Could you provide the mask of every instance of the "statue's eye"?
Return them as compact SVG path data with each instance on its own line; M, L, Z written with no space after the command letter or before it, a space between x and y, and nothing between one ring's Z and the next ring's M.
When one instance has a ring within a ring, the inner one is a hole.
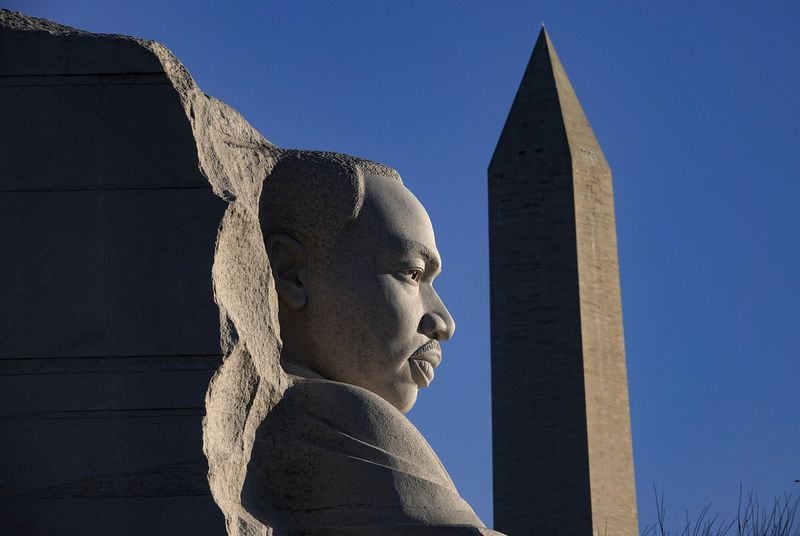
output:
M421 279L422 275L422 270L415 268L407 269L400 272L406 277L412 281L417 282Z

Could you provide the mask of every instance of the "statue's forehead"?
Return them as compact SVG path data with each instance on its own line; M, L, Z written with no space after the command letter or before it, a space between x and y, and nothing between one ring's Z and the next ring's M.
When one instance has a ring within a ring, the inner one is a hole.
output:
M379 175L366 175L365 180L364 204L362 210L362 214L375 231L381 231L400 240L420 242L430 249L435 250L435 240L432 226L428 213L416 197L399 180Z

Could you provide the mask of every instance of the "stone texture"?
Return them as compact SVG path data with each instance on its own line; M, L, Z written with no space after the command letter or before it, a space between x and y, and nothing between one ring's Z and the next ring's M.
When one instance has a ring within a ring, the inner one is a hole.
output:
M638 534L612 189L610 170L547 34L542 29L499 140L489 170L495 526L511 534L602 534L631 535Z

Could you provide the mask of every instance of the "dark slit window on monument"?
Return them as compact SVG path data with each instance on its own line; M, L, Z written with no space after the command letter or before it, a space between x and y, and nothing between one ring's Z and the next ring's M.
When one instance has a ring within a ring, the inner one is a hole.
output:
M520 150L519 152L518 150L518 155L525 155L526 153L526 151L524 150Z

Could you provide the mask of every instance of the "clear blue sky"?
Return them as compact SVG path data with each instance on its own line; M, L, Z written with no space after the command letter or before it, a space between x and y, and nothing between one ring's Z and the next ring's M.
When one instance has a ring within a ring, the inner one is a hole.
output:
M800 407L800 241L797 237L800 196L800 3L794 0L752 2L668 1L564 2L502 1L231 2L228 8L213 2L4 0L0 5L91 31L128 34L158 40L173 50L205 91L238 109L265 137L282 146L334 150L382 161L397 168L431 214L446 267L437 287L458 322L457 336L445 346L445 360L430 391L424 392L410 416L436 449L460 489L487 523L491 523L491 469L486 168L542 21L548 30L614 172L636 471L642 528L655 520L652 483L665 493L668 511L693 514L709 502L726 516L734 512L739 482L766 498L800 489Z

